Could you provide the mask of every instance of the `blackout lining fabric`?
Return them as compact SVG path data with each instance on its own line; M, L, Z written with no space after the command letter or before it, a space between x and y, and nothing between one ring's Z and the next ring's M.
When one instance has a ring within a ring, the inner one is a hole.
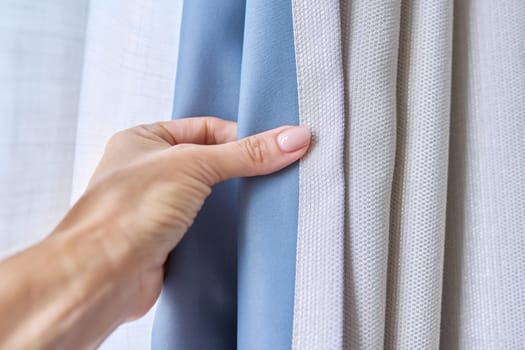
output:
M257 350L289 348L291 343L294 312L294 290L299 186L298 163L269 176L242 179L240 189L240 214L238 257L237 349ZM239 136L243 137L281 125L299 125L299 116L291 2L278 0L247 0L246 10L239 108Z
M237 201L238 181L232 180L215 186L211 195L174 253L170 255L167 265L165 282L155 319L152 338L152 349L223 349L234 348L236 343L236 254L238 207ZM244 1L230 0L212 4L203 0L184 2L181 26L179 59L177 70L176 91L173 107L173 119L198 115L215 115L236 121L238 108L244 15Z
M151 345L155 349L283 349L290 347L292 337L298 196L298 166L294 165L270 176L244 179L237 185L233 183L216 186L188 233L170 257L163 291L157 308ZM279 0L231 0L213 3L204 0L184 2L181 32L180 50L173 118L194 115L217 115L237 120L239 138L285 124L298 125L298 110L291 2Z

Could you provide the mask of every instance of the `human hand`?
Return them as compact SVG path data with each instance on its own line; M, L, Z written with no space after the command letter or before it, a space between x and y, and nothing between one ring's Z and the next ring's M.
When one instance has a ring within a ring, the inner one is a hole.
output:
M199 117L139 126L119 132L112 137L84 195L55 230L59 232L82 226L85 234L103 227L104 236L101 240L101 254L124 256L121 258L108 256L122 272L129 296L129 313L126 318L134 318L143 314L153 305L161 290L164 264L169 253L178 243L192 223L214 184L232 177L262 175L274 172L290 164L303 156L309 146L310 134L306 128L286 126L236 141L236 123L210 117Z

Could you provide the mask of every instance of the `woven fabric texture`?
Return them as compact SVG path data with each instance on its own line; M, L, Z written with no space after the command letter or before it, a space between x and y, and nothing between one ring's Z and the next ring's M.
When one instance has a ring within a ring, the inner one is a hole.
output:
M326 262L310 252L320 245L328 251L344 248L344 257L329 271L344 281L343 324L339 323L341 315L337 310L330 322L331 341L320 347L315 334L324 334L325 321L319 322L316 307L340 305L340 295L331 291L310 299L311 306L302 301L306 292L296 288L295 322L303 328L294 327L294 344L301 344L301 349L335 348L354 349L520 349L525 343L525 251L525 102L525 3L515 0L494 4L488 1L341 1L327 7L337 12L318 21L315 6L308 1L295 0L294 20L301 118L341 127L324 103L330 99L318 101L316 115L310 115L310 103L321 95L311 87L329 78L339 83L339 75L315 75L324 62L335 62L342 56L343 72L336 67L331 70L344 76L345 117L344 164L333 162L345 172L345 223L337 222L343 235L333 235L334 226L316 231L299 226L298 237L308 236L298 247L297 271L320 271ZM312 210L322 202L311 202L301 186L299 218L327 215L320 209ZM332 27L339 16L341 45L322 46L324 31ZM321 286L329 277L303 279L300 288L325 292ZM301 181L317 171L321 164L306 160L301 165ZM324 133L313 147L329 146L334 140ZM309 48L310 66L301 63L304 48ZM327 160L340 148L324 148ZM324 53L313 60L317 48ZM342 240L325 241L325 235ZM335 342L342 333L343 345ZM299 329L309 329L308 335Z
M456 0L454 10L454 34L449 175L447 203L446 228L440 345L442 349L523 349L525 343L525 125L525 2L518 0L497 2L472 0L463 2Z
M365 1L341 2L343 38L343 53L345 73L346 107L346 123L347 131L346 146L347 216L347 228L345 234L345 344L347 348L377 349L383 346L387 271L390 202L396 145L396 85L400 6L399 1Z
M344 213L345 207L344 166L344 80L342 67L340 15L338 1L334 0L322 3L313 1L292 1L292 9L294 20L295 50L297 75L300 122L311 129L313 137L313 146L310 153L300 162L299 179L299 209L297 235L296 270L293 333L293 349L341 348L343 341L343 279L344 267L341 263L344 259Z

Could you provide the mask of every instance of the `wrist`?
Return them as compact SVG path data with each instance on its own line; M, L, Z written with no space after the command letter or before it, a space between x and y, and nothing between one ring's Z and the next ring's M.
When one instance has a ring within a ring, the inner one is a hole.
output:
M55 253L53 266L62 273L63 285L60 291L61 298L59 321L56 328L64 330L60 338L60 347L67 348L83 344L94 345L103 339L109 332L128 319L132 313L132 306L138 289L135 282L138 273L137 262L133 257L133 252L128 242L117 239L116 235L110 234L107 224L79 226L54 232L43 244L47 244L51 247L46 249Z
M130 306L136 292L132 274L135 269L131 266L130 253L124 244L108 246L110 240L102 229L95 229L91 226L88 232L79 227L61 229L35 246L14 256L0 264L0 273L7 285L0 287L0 302L4 311L11 316L0 322L0 347L13 348L27 348L37 344L43 348L79 348L94 347L113 329L128 318L130 313Z
M83 272L91 270L101 272L103 276L113 279L128 274L132 268L138 262L134 258L133 246L127 241L123 235L115 234L114 227L109 221L101 221L89 223L81 223L69 228L53 232L49 239L55 239L63 256L76 264L75 273Z
M141 264L136 257L132 243L126 240L124 235L115 234L113 225L107 221L95 221L91 223L80 223L72 227L64 228L55 232L48 238L54 246L60 258L63 268L71 281L76 281L83 285L81 289L85 291L85 297L95 290L105 288L109 294L121 294L120 299L125 298L133 286L133 282Z

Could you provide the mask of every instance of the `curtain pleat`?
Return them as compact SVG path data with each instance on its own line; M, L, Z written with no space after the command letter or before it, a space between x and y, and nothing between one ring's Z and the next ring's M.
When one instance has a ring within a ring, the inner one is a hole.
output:
M152 345L153 349L234 349L236 343L237 273L237 262L236 258L238 215L238 180L231 180L215 186L188 232L168 259L164 288L158 304L153 330ZM209 115L216 116L233 121L237 121L244 21L245 0L230 0L211 3L205 0L184 1L181 27L180 50L172 118L176 119L185 117Z
M296 263L297 221L299 189L299 167L297 163L269 176L243 178L240 182L238 263L237 336L237 348L241 350L259 350L289 348L292 341ZM291 2L279 0L247 0L244 32L238 118L238 137L244 137L282 125L297 125L299 121L292 13Z
M347 185L345 251L345 330L344 335L346 349L377 349L383 346L384 334L390 203L396 146L396 85L400 12L400 1L357 1L341 1L343 40L343 54L345 73L346 109L346 160L345 169Z
M449 175L441 327L441 349L523 349L525 341L525 103L525 1L515 0L494 3L487 0L455 1L454 16L454 39Z
M342 40L341 16L338 0L327 1L322 3L314 0L292 1L300 123L309 127L312 133L312 148L300 162L299 183L297 243L292 349L342 348L344 339L344 257L345 193L345 113L343 59L341 54Z
M439 347L443 258L445 230L450 108L450 95L452 48L452 1L439 1L420 3L404 1L401 8L397 87L397 102L396 155L391 202L385 333L385 348L435 348Z

